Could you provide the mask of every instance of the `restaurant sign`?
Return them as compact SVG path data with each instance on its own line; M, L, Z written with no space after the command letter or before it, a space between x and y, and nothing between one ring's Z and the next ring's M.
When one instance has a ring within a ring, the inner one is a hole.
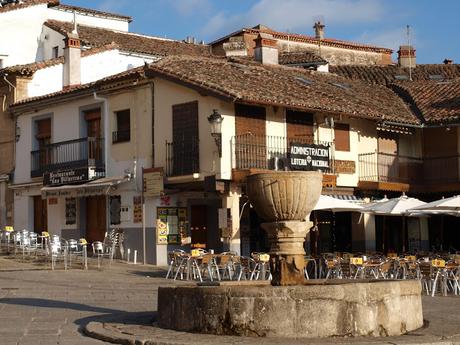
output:
M50 187L72 184L77 184L87 182L87 181L102 177L105 177L105 169L97 169L93 167L82 167L84 168L68 169L62 170L49 172L45 173L43 177L43 184L46 186L52 186Z
M330 169L330 160L329 147L325 145L306 144L296 143L292 143L290 147L289 154L289 161L291 170L295 170L314 171L316 170L327 171Z
M88 181L89 176L88 172L88 168L80 168L76 169L68 169L64 170L45 173L43 178L43 182L45 186L57 186L69 184L80 183Z

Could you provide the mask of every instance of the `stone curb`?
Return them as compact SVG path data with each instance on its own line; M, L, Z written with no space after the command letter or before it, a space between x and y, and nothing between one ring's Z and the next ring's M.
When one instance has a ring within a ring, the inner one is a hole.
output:
M203 344L216 344L215 340L210 342L205 338L217 336L203 335L190 333L186 340L181 340L185 332L177 332L169 330L165 330L155 327L155 331L152 330L152 338L127 334L105 328L103 322L89 322L83 329L83 333L88 336L99 340L122 345L180 345ZM299 339L292 339L296 344L300 343L314 345L327 345L325 344L344 345L356 344L365 345L369 344L376 345L460 345L460 335L447 339L434 339L434 337L427 336L419 338L429 338L427 339L419 339L415 342L414 339L406 339L382 338L382 340L376 340L372 337L372 341L367 341L363 338L355 338L342 343L339 338L309 339L303 341ZM244 344L252 343L251 340L254 340L254 344L259 344L264 343L263 339L276 341L274 338L245 338L222 336L222 344L238 344L244 341ZM290 339L277 339L280 345L291 344ZM228 338L234 338L230 343ZM177 333L177 338L174 334Z

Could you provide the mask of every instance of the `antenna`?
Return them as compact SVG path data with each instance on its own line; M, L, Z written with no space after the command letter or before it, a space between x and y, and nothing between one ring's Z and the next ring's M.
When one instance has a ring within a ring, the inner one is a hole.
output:
M73 21L74 27L72 33L74 34L78 34L77 27L76 12L74 9L73 14Z
M406 28L407 39L408 45L409 64L409 80L412 81L412 65L411 48L411 39L410 34L411 36L410 27L411 26L407 25Z

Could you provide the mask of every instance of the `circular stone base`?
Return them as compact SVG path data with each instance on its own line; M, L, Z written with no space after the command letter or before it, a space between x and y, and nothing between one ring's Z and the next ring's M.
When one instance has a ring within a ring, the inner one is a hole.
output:
M222 283L218 286L200 286L160 287L158 294L159 327L183 331L223 335L256 336L265 337L319 337L342 336L395 336L420 328L423 324L421 296L421 286L419 281L344 281L317 281L301 286L278 287L256 284L237 285L233 283Z

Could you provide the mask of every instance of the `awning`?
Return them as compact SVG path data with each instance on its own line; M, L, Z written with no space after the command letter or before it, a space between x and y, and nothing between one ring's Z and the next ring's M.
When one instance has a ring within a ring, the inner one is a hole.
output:
M120 184L130 181L130 178L124 177L108 177L102 178L88 182L83 184L75 185L66 185L55 187L43 187L41 190L42 194L42 198L50 198L63 197L74 198L90 196L101 195L106 195L113 189Z

